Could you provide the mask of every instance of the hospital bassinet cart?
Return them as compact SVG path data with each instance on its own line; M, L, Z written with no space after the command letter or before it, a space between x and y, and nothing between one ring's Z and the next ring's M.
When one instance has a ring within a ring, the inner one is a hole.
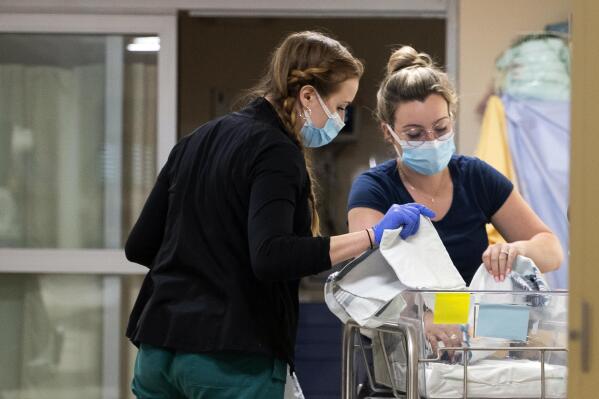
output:
M342 368L342 399L371 398L441 399L476 398L533 398L554 399L566 397L567 377L567 307L568 293L564 291L459 291L470 296L466 318L460 323L438 326L460 332L462 344L454 347L439 346L434 352L425 332L435 320L435 303L440 300L439 294L456 294L452 292L423 290L405 290L393 301L400 304L401 313L395 315L375 317L366 328L351 320L346 322L343 335Z

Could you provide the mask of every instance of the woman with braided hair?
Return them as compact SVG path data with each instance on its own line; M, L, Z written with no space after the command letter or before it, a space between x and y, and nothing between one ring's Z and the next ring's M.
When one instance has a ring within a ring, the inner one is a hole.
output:
M287 364L292 372L298 313L298 282L300 278L329 269L331 265L356 256L380 241L384 230L404 226L404 235L416 232L420 213L434 216L426 207L412 204L392 206L380 222L359 232L332 237L319 237L313 179L303 148L321 146L330 142L342 128L345 110L355 97L363 70L363 64L336 40L314 31L290 34L274 52L267 73L252 92L253 100L243 109L207 123L184 138L174 147L126 243L125 251L128 259L149 268L129 321L127 336L139 347L132 385L133 392L139 398L283 398Z

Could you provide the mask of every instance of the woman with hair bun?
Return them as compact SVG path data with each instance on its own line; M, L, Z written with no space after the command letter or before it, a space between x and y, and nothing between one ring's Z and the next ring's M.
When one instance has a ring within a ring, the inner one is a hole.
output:
M432 220L454 264L468 284L482 262L496 280L502 281L510 271L517 256L521 254L532 259L543 272L556 270L562 262L563 254L558 239L527 204L505 176L480 159L455 154L454 129L457 104L457 95L446 74L433 64L431 57L408 46L403 46L392 53L389 59L385 76L378 89L376 115L385 139L397 151L397 158L385 162L360 175L354 182L349 196L348 217L350 232L359 231L378 222L390 204L420 203L434 211L436 215ZM429 322L427 336L434 346L440 340L449 346L456 346L462 334L458 332L452 333ZM486 230L486 223L492 223L508 242L489 245Z
M345 110L355 97L364 66L338 41L317 32L300 32L289 35L273 53L268 71L253 92L254 100L241 110L209 122L182 139L173 149L126 243L125 252L128 260L150 267L129 320L127 335L139 348L131 387L135 395L143 399L166 398L283 398L287 364L292 372L298 316L298 282L300 278L329 269L331 265L356 256L379 242L384 230L403 226L407 236L417 230L420 213L433 217L432 212L422 205L390 205L380 221L358 232L332 237L320 237L313 178L305 154L305 148L329 144L343 127Z

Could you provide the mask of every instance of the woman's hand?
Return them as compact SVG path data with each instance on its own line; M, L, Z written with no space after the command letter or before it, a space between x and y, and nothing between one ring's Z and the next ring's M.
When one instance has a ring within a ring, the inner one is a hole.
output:
M392 205L382 219L373 227L375 243L379 245L385 230L393 230L403 226L400 236L403 240L416 233L419 227L420 217L421 214L430 218L434 218L435 214L433 211L423 205L415 203L411 203L407 204L401 205L396 204Z
M555 270L559 267L563 260L563 252L559 240L534 212L517 191L513 190L509 197L496 213L491 217L491 221L494 226L509 244L498 244L489 247L485 253L488 257L483 256L483 261L490 273L501 280L501 273L499 273L501 258L506 258L502 261L508 265L510 270L517 255L522 255L532 259L543 273ZM499 251L508 252L507 254L499 255L494 247L499 247ZM506 266L504 277L508 271ZM496 265L497 273L493 271ZM496 261L492 262L494 256ZM503 249L503 245L508 247Z
M372 247L372 238L378 246L383 235L384 230L389 229L396 229L403 226L400 236L404 239L413 234L418 230L421 214L430 218L434 217L434 212L424 206L419 204L411 203L412 204L399 205L395 204L391 206L385 215L372 228L372 235L368 226L360 231L354 231L348 234L330 237L330 249L329 253L332 265L357 256L364 251Z
M430 342L433 353L437 353L439 347L439 343L442 342L445 347L462 347L462 335L461 325L457 324L434 324L434 316L432 312L429 311L424 314L424 326L426 339ZM454 356L454 351L448 351L446 352L451 360ZM444 353L440 353L441 357Z
M489 246L482 255L482 260L487 270L494 278L498 282L504 280L507 275L512 269L513 263L518 255L523 255L517 244L513 243L498 243Z

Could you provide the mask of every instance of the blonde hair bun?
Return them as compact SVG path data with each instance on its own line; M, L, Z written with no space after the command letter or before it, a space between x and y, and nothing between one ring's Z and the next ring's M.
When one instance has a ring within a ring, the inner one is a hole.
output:
M412 101L423 101L431 94L441 95L447 103L450 117L455 115L457 110L457 94L446 73L434 64L430 56L425 53L420 53L410 46L402 46L391 53L387 66L386 74L381 83L377 92L377 107L375 113L377 119L381 122L391 124L395 119L395 113L401 104Z
M403 46L393 52L389 59L387 66L387 74L390 75L405 68L416 67L429 67L434 66L431 57L425 53L418 53L412 46Z

